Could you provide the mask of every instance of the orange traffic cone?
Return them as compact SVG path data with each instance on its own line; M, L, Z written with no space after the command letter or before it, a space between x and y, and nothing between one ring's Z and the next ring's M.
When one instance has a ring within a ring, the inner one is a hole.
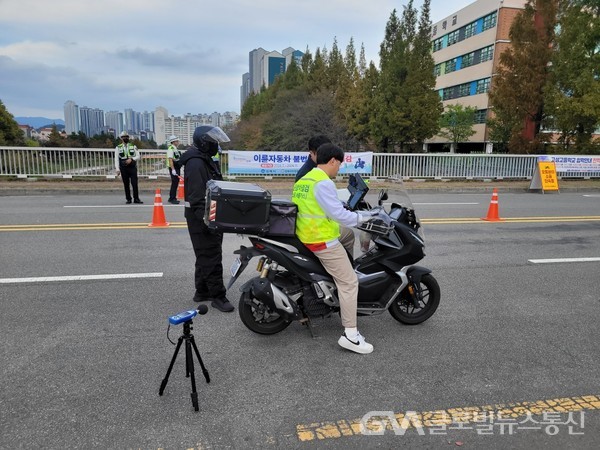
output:
M184 178L180 176L179 179L178 189L177 192L177 197L175 197L179 200L183 200L185 196L184 191Z
M169 223L166 220L162 201L160 189L156 189L155 196L153 215L152 222L147 226L152 227L168 227Z
M491 200L487 215L488 216L480 220L493 221L500 221L504 220L499 217L498 193L496 188L494 188L493 191Z

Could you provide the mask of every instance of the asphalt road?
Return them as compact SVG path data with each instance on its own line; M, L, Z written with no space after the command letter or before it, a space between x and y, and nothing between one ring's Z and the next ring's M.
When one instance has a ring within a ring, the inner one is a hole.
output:
M376 348L371 355L354 355L336 346L341 329L339 317L316 321L318 337L313 339L307 329L295 323L276 336L258 336L245 328L236 313L226 314L213 309L194 320L193 334L211 379L208 385L195 362L200 411L192 411L190 379L185 377L184 356L181 351L162 398L157 393L175 348L167 340L168 316L193 307L193 254L180 206L164 206L170 228L149 228L153 205L122 205L122 195L0 196L0 322L2 333L2 388L0 392L0 448L228 449L265 448L449 448L600 448L599 310L600 236L600 192L558 194L508 193L499 195L500 222L481 221L489 208L490 193L414 194L412 199L425 227L427 257L420 264L431 268L442 289L442 302L436 314L424 324L410 328L397 323L389 314L359 319L359 329ZM393 415L399 423L420 425L416 427L387 429L383 435L361 435L358 420L377 411ZM233 263L233 250L249 241L237 235L225 235L224 267ZM250 266L227 294L237 307L239 285L255 274ZM51 281L42 277L91 276L110 275L109 279ZM181 335L180 325L169 330L171 341ZM559 258L588 258L575 261L551 261Z

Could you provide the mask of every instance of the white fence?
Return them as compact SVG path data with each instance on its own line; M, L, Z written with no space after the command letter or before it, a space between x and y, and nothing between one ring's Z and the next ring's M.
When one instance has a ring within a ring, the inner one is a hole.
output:
M380 178L455 179L530 179L534 174L537 159L537 155L451 154L400 154L374 153L373 158L373 172L371 176ZM0 176L25 177L111 177L115 175L114 158L114 149L49 148L45 147L0 147ZM166 166L166 152L162 150L140 150L141 158L138 162L138 175L144 177L170 177ZM591 172L569 171L561 172L558 167L558 176L562 178L600 178L600 170ZM221 157L221 165L224 176L228 176L227 151ZM585 155L595 159L600 157ZM235 178L243 178L242 174Z

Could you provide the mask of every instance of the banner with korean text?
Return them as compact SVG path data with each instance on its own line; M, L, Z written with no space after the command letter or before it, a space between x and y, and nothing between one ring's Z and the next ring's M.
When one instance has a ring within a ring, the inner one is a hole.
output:
M571 174L576 173L581 173L600 172L600 157L595 155L542 155L538 157L538 162L554 162L556 166L556 170L558 173L562 173L566 172Z
M306 161L309 156L308 152L247 151L228 150L228 174L233 175L281 176L282 175L294 176ZM347 175L355 173L366 174L371 174L373 170L373 152L357 152L355 153L345 153L344 161L340 167L339 175Z

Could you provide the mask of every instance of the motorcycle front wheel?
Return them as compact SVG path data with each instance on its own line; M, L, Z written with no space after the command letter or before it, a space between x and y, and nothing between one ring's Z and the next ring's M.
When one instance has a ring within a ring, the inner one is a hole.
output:
M419 284L413 283L403 290L399 297L390 305L389 310L390 314L398 321L407 325L415 325L424 322L434 314L439 304L441 294L439 285L435 278L430 274L425 274L421 279ZM413 293L408 289L412 286ZM416 300L417 306L414 305Z
M253 297L251 292L243 292L240 298L238 309L239 315L242 322L247 328L256 333L266 335L271 335L280 332L289 326L291 321L283 318L275 311L271 309L261 301Z

